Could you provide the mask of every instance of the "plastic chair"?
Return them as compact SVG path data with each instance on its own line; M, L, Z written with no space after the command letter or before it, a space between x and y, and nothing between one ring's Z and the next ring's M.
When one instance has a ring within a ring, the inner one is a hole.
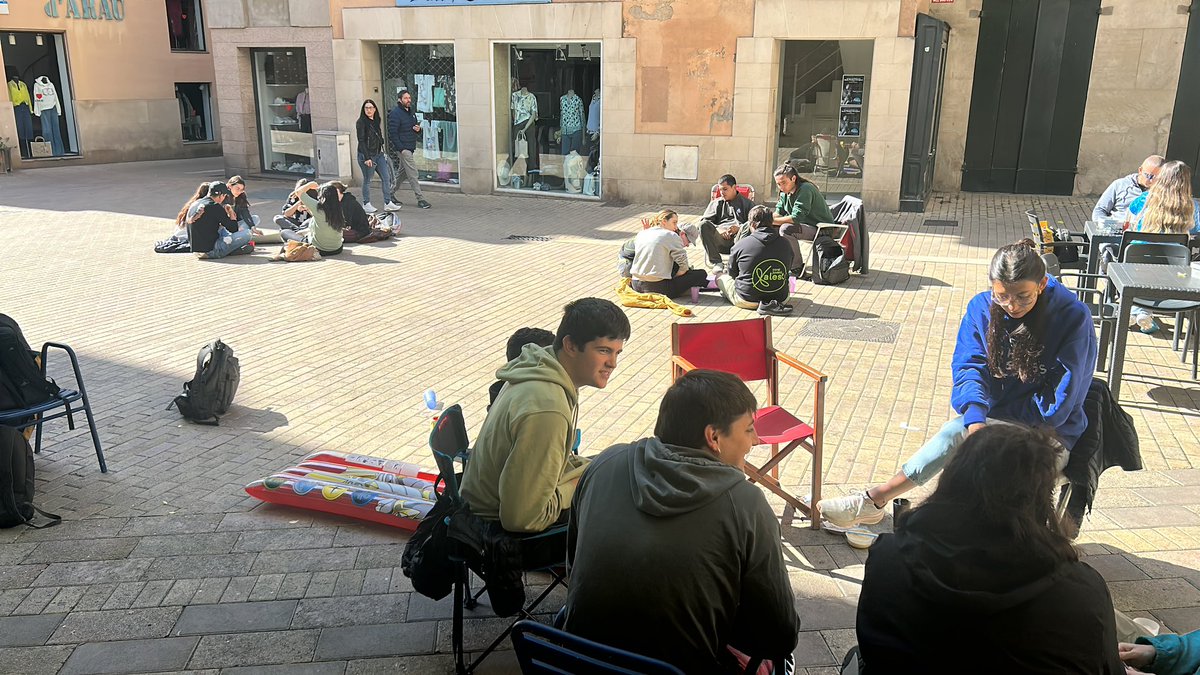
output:
M738 184L735 187L739 193L754 202L756 192L754 187L749 184ZM719 191L720 183L713 185L711 189L711 195L710 199L717 199L720 195Z
M487 579L481 568L481 561L464 549L450 554L450 562L457 567L454 584L451 640L457 674L464 675L473 672L509 635L520 620L532 618L532 612L560 585L565 585L565 576L554 568L543 568L528 571L545 571L551 575L552 581L539 596L518 611L516 619L482 652L470 664L466 663L464 643L464 609L474 609L478 604L478 599L487 589ZM456 404L446 409L437 419L430 434L429 442L439 473L439 479L445 483L444 493L450 496L456 508L466 505L460 494L460 475L455 462L460 462L465 470L469 455L469 439L461 406ZM561 526L533 535L528 538L562 535L567 527ZM472 594L470 577L473 572L485 582L479 590Z
M49 350L53 348L65 352L70 359L77 390L62 388L56 396L39 404L17 409L0 410L0 425L13 427L20 430L36 425L35 453L41 453L43 423L50 420L66 417L69 429L74 431L75 427L73 403L79 402L85 413L101 472L106 474L107 468L90 403L87 395L77 357L72 348L64 344L52 342L45 342L40 353L40 370L43 377L47 374ZM46 413L61 407L63 410L50 414Z
M820 529L820 520L804 502L783 489L778 480L778 465L800 446L812 454L811 503L815 504L821 500L825 390L827 375L773 348L770 316L745 320L710 323L676 323L672 325L672 382L690 370L701 368L723 371L736 375L744 381L767 381L769 405L755 413L755 426L761 442L772 446L771 456L762 466L754 466L748 460L743 469L750 479L761 484L786 502L784 521L788 522L795 510L808 515L811 529ZM779 405L779 366L781 362L815 381L811 422L806 423Z
M579 637L534 621L525 620L517 622L512 631L512 643L523 675L561 675L565 674L582 675L684 675L681 670L663 661L642 656Z
M1122 261L1128 263L1171 265L1185 267L1190 264L1190 253L1185 234L1183 242L1165 243L1143 241L1138 237L1124 248L1122 254ZM1172 348L1178 350L1183 318L1188 318L1188 331L1181 357L1181 362L1186 362L1188 350L1200 306L1198 302L1183 300L1142 300L1134 297L1133 305L1156 313L1175 314L1175 327ZM1193 358L1193 378L1196 378L1196 362ZM1145 233L1131 233L1145 237ZM1176 238L1181 235L1167 235Z

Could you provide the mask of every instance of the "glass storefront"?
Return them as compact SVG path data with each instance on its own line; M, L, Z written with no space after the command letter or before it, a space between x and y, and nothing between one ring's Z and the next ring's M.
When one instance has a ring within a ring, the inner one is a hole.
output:
M601 43L564 43L521 43L496 45L497 73L509 72L508 78L497 75L495 85L496 120L497 186L502 189L569 194L600 197L601 69Z
M412 108L422 127L413 157L420 181L450 184L459 184L459 163L457 103L453 44L385 44L380 46L382 74L382 100L377 102L386 117L397 104L398 92L408 90L412 96Z
M873 51L873 40L807 40L785 42L781 79L781 117L778 123L778 163L791 162L803 176L813 181L828 196L861 195L864 158L868 150L866 117Z
M300 48L252 49L253 71L262 165L263 171L304 175L314 175L314 149L311 124L311 103L309 95L305 49Z
M5 31L1 42L9 97L14 109L19 152L22 159L36 159L79 155L79 146L65 44L63 34L35 32Z

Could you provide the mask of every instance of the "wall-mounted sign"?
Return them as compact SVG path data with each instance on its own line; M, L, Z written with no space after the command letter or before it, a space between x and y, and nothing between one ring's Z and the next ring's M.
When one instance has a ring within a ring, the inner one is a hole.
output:
M47 0L44 6L45 15L52 18L64 17L74 19L83 19L123 21L124 15L124 0Z
M552 0L396 0L397 7L429 7L452 6L489 5L534 4L549 4Z
M0 14L9 14L9 9L8 0L0 0Z
M844 75L842 79L842 90L840 104L844 106L861 106L863 101L865 75Z

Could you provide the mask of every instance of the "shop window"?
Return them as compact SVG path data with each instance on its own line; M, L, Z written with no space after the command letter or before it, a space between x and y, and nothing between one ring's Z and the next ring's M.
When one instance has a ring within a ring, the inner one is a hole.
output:
M200 0L166 0L166 10L171 49L175 51L205 51L205 45Z
M418 137L413 157L420 181L453 184L459 183L459 154L454 50L452 44L386 44L380 46L382 73L381 101L377 101L380 110L386 110L388 115L397 106L398 92L408 90L412 96L410 108L421 124L422 129ZM396 167L396 158L392 156L392 162Z
M182 138L185 142L208 141L213 140L210 89L209 83L176 83L175 88L177 101L179 108Z
M828 197L849 194L861 194L864 158L869 149L866 124L873 44L872 40L809 40L785 42L782 64L780 118L778 122L778 164L790 161L804 177L815 183Z
M306 175L315 175L311 117L311 100L307 80L306 54L304 48L252 49L254 81L262 164L264 171Z
M601 104L600 43L518 43L496 46L497 72L508 72L508 77L499 76L495 82L496 118L497 185L501 189L600 196Z
M9 96L13 109L20 156L24 159L36 159L79 155L79 146L74 113L72 88L67 63L64 34L14 31L5 31L1 45Z

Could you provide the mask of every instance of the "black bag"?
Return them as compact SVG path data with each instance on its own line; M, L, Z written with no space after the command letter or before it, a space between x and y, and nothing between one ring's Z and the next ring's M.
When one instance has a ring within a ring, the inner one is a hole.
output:
M61 521L61 517L42 511L33 505L34 487L34 457L33 452L23 434L13 427L0 427L0 528L7 528L23 524L38 528L51 527ZM42 525L33 525L31 521L36 511L49 518L53 521Z
M202 348L198 354L196 372L192 380L185 383L183 392L173 400L167 409L176 406L185 418L196 423L217 426L219 422L219 416L228 411L240 382L240 369L238 360L226 344L217 339Z
M451 548L454 544L448 537L450 517L458 510L458 505L449 494L442 493L431 510L422 520L405 546L401 560L401 572L411 580L415 591L434 600L440 600L449 594L453 586L455 571L449 560Z
M1080 255L1079 248L1075 246L1054 246L1052 252L1057 256L1060 263L1067 264L1078 263L1080 259ZM1069 231L1062 229L1053 230L1055 242L1068 242L1072 241Z
M818 234L813 243L813 249L811 277L814 284L821 285L833 285L842 283L849 279L850 271L850 262L846 257L844 249L829 234Z
M16 322L6 315L0 313L0 410L8 410L28 407L45 402L58 395L60 389L53 381L46 378L42 373L29 346Z

